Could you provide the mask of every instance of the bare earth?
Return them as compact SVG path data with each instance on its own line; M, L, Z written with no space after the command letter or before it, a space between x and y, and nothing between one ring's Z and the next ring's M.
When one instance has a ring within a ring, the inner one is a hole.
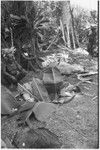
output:
M78 95L69 103L65 104L62 106L58 107L57 111L55 112L47 122L47 126L50 130L58 135L63 144L63 148L98 148L98 97L93 100L92 98L93 98L92 96L82 95ZM84 90L87 94L91 94L98 95L97 92L97 86L93 85L90 86L89 92L87 92ZM88 85L84 85L87 86L88 88Z

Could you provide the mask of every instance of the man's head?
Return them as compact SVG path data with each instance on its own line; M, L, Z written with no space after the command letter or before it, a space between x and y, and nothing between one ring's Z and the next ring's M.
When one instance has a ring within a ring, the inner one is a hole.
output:
M16 49L13 47L9 48L2 49L2 55L5 60L10 63L12 62L14 55L14 53Z

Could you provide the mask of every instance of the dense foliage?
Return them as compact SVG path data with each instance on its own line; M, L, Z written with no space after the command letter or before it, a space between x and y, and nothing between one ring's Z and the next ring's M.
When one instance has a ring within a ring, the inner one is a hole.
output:
M32 70L36 71L37 69L41 69L42 67L41 62L43 61L41 57L46 55L46 51L47 53L54 49L56 52L58 45L63 44L64 44L64 42L62 37L62 33L60 25L60 20L62 16L62 10L63 12L62 4L61 2L47 1L36 2L32 1L2 1L1 4L1 36L2 58L2 62L6 65L8 61L5 60L9 59L11 53L12 53L13 59L11 58L12 63L15 60L18 64L17 66L20 66L19 65L27 71ZM74 24L73 24L76 35L79 42L80 47L82 47L86 49L92 56L97 56L98 52L98 48L97 47L98 43L97 32L98 28L97 27L97 16L96 11L92 11L90 12L77 7L73 7L71 10L73 18Z
M97 13L94 9L94 11L89 11L77 6L78 7L73 7L74 20L75 24L76 31L79 39L79 41L81 45L82 46L86 48L87 48L87 49L92 56L97 56L98 52L98 48L97 50L98 44L98 30Z
M75 148L79 147L79 136L88 138L84 129L88 127L91 129L86 130L89 135L91 130L93 136L96 131L96 138L91 136L92 144L95 138L97 141L97 126L94 132L94 126L96 126L96 119L94 122L93 118L96 112L92 107L92 101L93 103L93 108L98 97L97 94L97 79L93 77L98 75L97 59L92 57L98 55L97 24L97 16L95 11L89 12L80 8L72 8L69 1L2 1L1 4L1 85L1 111L2 125L1 123L2 131L1 144L2 148ZM89 113L90 106L91 108L93 117L83 114ZM86 116L93 119L91 120L84 118ZM83 141L83 145L85 145L87 140ZM75 137L75 146L72 145L74 142ZM92 91L94 87L96 92ZM75 136L72 135L76 132ZM91 97L91 102L89 98L89 97Z

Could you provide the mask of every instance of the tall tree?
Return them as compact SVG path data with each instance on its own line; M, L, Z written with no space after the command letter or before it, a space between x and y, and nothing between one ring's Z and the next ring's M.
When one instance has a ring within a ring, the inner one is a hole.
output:
M79 43L75 32L74 23L72 11L70 5L70 1L62 1L61 3L60 1L62 8L62 13L61 17L60 22L61 29L63 34L63 38L66 46L70 48L73 48L74 49L79 46Z
M10 3L9 3L6 1L2 3L2 14L5 14L3 15L2 16L2 25L3 23L2 28L2 41L6 43L5 38L5 26L6 24L7 28L9 23L9 30L12 29L13 41L14 46L16 47L16 51L15 56L19 64L24 65L23 60L27 61L30 66L29 68L33 69L35 68L34 66L41 68L41 59L38 57L40 57L42 52L40 52L41 48L41 44L43 39L44 32L47 28L47 25L46 25L49 21L49 19L46 19L43 14L44 12L45 11L41 8L38 8L37 5L39 3L32 1L13 1ZM24 55L24 51L25 53L26 51L28 56ZM27 66L26 63L25 66ZM10 5L11 3L11 7ZM6 16L7 15L9 16Z

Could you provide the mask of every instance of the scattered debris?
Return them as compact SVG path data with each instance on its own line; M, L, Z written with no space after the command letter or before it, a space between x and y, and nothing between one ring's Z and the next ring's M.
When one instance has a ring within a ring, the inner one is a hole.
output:
M73 96L69 97L67 97L59 98L57 102L57 100L53 100L52 103L57 104L63 104L68 103L73 99L75 99L73 98L77 95L74 94Z
M60 70L61 74L65 74L67 75L77 72L81 72L79 73L84 72L84 67L80 65L75 64L71 64L64 62L62 62L56 67Z
M77 77L79 80L84 81L92 81L92 78L90 78L94 75L97 75L98 73L99 72L90 71L90 72L82 74L78 74Z

